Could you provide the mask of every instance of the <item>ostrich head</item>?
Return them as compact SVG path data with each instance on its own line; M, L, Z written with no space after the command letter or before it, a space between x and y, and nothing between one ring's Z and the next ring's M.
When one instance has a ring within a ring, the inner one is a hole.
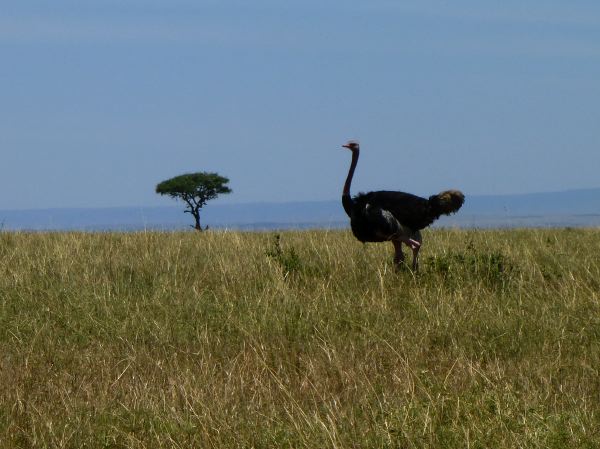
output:
M345 144L341 146L344 147L352 151L356 151L359 150L359 143L356 141L350 141Z

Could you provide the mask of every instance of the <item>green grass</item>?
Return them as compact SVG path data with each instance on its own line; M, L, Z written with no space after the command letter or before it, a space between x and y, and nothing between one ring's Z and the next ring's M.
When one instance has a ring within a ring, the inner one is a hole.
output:
M272 233L211 232L111 234L55 233L39 234L0 232L0 447L13 448L237 448L600 448L600 229L562 230L426 231L419 274L392 268L392 244L361 245L348 232L324 231Z

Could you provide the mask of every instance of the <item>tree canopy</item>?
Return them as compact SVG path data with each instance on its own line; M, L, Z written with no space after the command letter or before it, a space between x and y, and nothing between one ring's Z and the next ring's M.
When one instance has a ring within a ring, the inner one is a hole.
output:
M213 172L197 172L180 175L166 180L160 183L156 187L156 193L163 195L167 195L173 198L183 200L189 207L184 211L191 214L196 220L195 229L202 230L200 223L200 209L210 200L215 198L220 194L225 194L233 192L227 185L229 179Z

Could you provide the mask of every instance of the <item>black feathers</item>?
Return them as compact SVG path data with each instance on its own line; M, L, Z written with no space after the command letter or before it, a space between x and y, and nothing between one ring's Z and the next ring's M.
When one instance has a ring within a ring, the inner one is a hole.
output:
M376 192L362 193L355 198L355 203L359 208L363 207L367 204L388 211L401 223L414 231L424 228L434 221L430 217L430 209L428 200L415 195L403 192L389 191L374 191Z
M454 212L459 209L465 198L453 193L450 200L441 196L444 192L438 195L434 195L427 199L409 193L392 191L375 191L366 193L360 193L350 202L350 198L342 199L345 207L350 209L351 224L354 235L360 240L374 242L389 240L398 229L390 223L388 213L395 218L400 225L406 228L406 232L413 233L430 225L443 214Z

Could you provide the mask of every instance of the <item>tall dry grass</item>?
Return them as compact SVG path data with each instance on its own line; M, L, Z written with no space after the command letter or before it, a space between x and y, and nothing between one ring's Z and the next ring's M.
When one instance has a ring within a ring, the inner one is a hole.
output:
M262 448L531 448L600 447L600 230L555 230L458 231L440 230L426 232L420 273L393 270L391 245L361 245L346 231L287 232L280 234L231 232L106 234L60 233L0 233L0 447Z

